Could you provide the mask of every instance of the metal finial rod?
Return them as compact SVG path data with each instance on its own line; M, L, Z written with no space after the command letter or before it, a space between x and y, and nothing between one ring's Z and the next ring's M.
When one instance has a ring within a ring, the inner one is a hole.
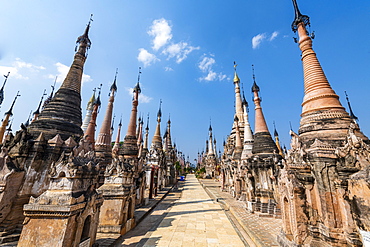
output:
M293 32L296 32L298 29L298 25L299 23L303 23L305 26L310 25L310 18L306 15L302 15L298 7L296 0L292 0L295 12L295 18L291 25Z
M88 25L89 27L92 21L93 21L92 16L93 18L93 14L91 14L89 20Z
M10 72L8 72L7 75L4 75L5 79L2 86L1 90L3 90L9 76Z
M141 67L139 67L138 80L138 84L140 80L141 71Z
M100 85L97 89L98 91L99 96L100 95L102 87L102 84L100 84Z
M111 127L112 132L114 129L113 125L114 127L114 121L116 116L115 115L114 113Z
M252 73L253 81L255 81L255 73L254 66L252 63Z
M292 125L290 120L289 122L291 132L292 131L293 131Z
M44 89L43 93L41 98L37 109L34 113L35 114L39 114L40 109L41 105L42 102L45 95L48 95L46 93L46 89Z
M13 101L9 111L5 113L5 115L10 114L8 115L13 115L12 111L15 103L18 97L22 95L19 94L19 91L18 91Z
M234 60L234 69L236 72L236 67L238 66Z
M350 103L349 98L346 92L347 91L343 91L345 92L346 99L350 112L350 117L355 120L358 120L358 117L354 115L353 111L352 110L351 104Z

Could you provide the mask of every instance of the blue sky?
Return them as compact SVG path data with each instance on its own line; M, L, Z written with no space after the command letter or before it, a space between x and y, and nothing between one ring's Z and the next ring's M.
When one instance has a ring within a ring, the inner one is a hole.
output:
M2 115L7 111L18 89L21 95L14 108L14 118L13 131L18 130L21 122L25 122L30 111L36 109L44 88L49 94L54 78L58 76L58 88L73 59L75 43L78 36L82 34L92 12L94 20L90 30L91 47L85 66L82 93L82 108L84 117L86 105L95 87L102 83L102 106L98 119L98 130L106 108L109 87L118 68L118 90L114 108L117 124L121 115L125 134L131 107L130 89L137 82L138 66L142 67L141 83L142 91L139 112L146 117L150 113L150 139L155 131L155 117L162 98L162 135L169 116L172 122L172 136L178 147L193 160L199 151L204 149L211 118L218 149L222 149L222 142L231 129L234 111L233 61L237 61L237 68L250 108L250 119L253 127L254 121L252 95L250 89L253 82L251 64L255 66L256 80L261 90L263 111L271 133L275 120L282 143L289 146L289 120L296 131L299 127L303 87L302 68L299 49L293 41L294 34L290 27L295 15L291 0L279 1L274 0L256 1L247 0L225 1L162 1L39 1L1 0L2 12L0 19L0 74L11 72L5 91L5 99L0 110ZM311 31L315 31L314 49L333 88L340 97L342 104L346 106L344 91L348 93L355 113L360 119L360 127L367 136L370 132L369 98L370 88L370 33L368 29L370 22L370 2L365 0L351 1L346 0L308 1L299 0L298 4L302 13L311 16Z

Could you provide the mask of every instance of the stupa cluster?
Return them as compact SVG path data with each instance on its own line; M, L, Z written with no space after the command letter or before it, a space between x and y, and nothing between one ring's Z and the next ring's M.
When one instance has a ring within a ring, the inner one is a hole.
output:
M99 91L97 97L94 93L88 103L85 120L82 122L81 99L81 83L87 50L92 46L88 36L90 27L90 21L84 33L77 40L77 47L71 67L61 87L42 104L44 93L31 123L27 121L13 137L10 126L4 138L10 116L18 95L15 98L0 127L0 245L13 246L92 246L95 242L97 232L123 234L131 229L135 224L134 209L146 204L156 195L158 190L175 182L177 174L175 169L178 153L171 139L171 123L168 119L165 135L161 137L161 107L157 116L157 125L151 145L149 146L149 129L147 121L144 135L144 121L141 117L137 120L140 89L140 71L137 83L133 90L132 110L126 134L122 142L120 136L122 124L119 122L116 140L112 143L112 117L117 88L117 72L110 90L109 99L102 124L96 138L96 123L99 109L102 104ZM2 102L4 85L0 92Z
M234 81L235 89L235 114L231 132L224 144L224 150L219 160L212 160L213 154L209 150L201 155L200 166L205 167L207 175L219 179L223 190L231 193L236 199L245 203L245 209L263 217L282 217L282 230L277 240L281 246L363 246L364 236L370 232L370 141L361 131L348 101L349 112L340 104L339 97L331 87L312 47L312 37L306 29L310 24L309 17L300 13L296 1L294 0L295 18L292 24L292 30L299 35L296 41L302 53L301 58L303 64L304 82L304 94L300 124L298 134L291 130L291 146L289 150L281 148L277 131L274 130L274 141L268 129L261 106L260 89L253 74L252 92L254 96L255 114L255 125L253 134L250 126L248 116L248 104L240 90L240 80L235 69ZM212 133L210 128L210 141L212 138Z

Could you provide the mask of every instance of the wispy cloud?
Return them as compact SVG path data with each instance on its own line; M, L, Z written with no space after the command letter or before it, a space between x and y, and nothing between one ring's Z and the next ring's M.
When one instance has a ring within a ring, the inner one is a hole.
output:
M172 29L168 21L163 18L155 20L154 20L152 25L149 30L148 33L150 36L154 36L154 38L152 41L153 45L152 49L156 51L158 50L168 42L172 37Z
M266 39L266 34L264 33L260 34L259 34L253 37L252 40L252 48L254 49L258 48L263 40Z
M274 40L279 34L279 32L278 31L274 31L270 37L269 40L270 41Z
M257 49L261 44L262 42L266 40L271 42L272 41L279 35L279 33L278 31L274 31L271 35L269 35L266 33L261 33L257 35L252 38L252 47L253 49Z
M169 21L163 18L153 20L153 22L148 32L149 36L154 37L151 41L152 45L153 53L150 53L147 49L141 48L139 50L138 61L144 63L144 67L149 66L156 62L161 60L157 57L165 56L167 60L174 59L177 64L179 64L185 60L192 51L201 49L199 46L192 46L187 42L181 41L176 43L171 41L173 36L172 33L172 27ZM164 69L168 72L170 70Z
M227 78L228 77L224 74L220 72L218 73L213 70L213 66L216 64L216 60L214 59L214 55L210 55L208 56L204 55L200 63L199 61L198 68L205 74L204 76L199 78L200 81L213 81L217 80L221 81Z
M58 61L55 65L57 69L58 74L56 75L49 75L48 78L53 79L57 76L57 83L62 83L66 77L70 68L70 67L63 64L59 62ZM91 76L86 74L83 74L82 77L82 85L87 82L88 82L92 81Z
M164 71L174 71L174 69L170 67L166 66L164 69L166 70Z
M143 94L144 93L140 93L139 96L139 103L150 103L153 98ZM131 97L133 97L133 88L125 88L127 92L128 92Z
M187 58L188 54L195 50L199 50L201 48L199 47L194 47L187 44L189 43L183 42L178 42L180 43L172 44L170 45L163 50L163 54L168 56L167 59L167 60L172 58L175 57L176 59L176 63L180 63L185 59Z
M34 65L34 64L26 62L19 58L16 58L12 63L11 61L11 66L0 66L0 73L4 74L5 76L9 71L10 73L10 77L15 77L13 78L24 80L28 80L30 74L36 74L43 70L47 69L43 66Z
M140 48L139 51L138 58L137 56L138 61L142 62L144 65L144 67L150 66L151 64L156 62L157 61L161 61L153 54L149 53L146 49L142 48Z

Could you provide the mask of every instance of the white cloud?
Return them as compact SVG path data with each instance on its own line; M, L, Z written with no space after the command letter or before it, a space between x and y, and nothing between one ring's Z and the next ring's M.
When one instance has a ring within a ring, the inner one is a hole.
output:
M203 58L200 63L199 61L198 68L204 73L206 73L206 75L202 77L199 78L200 81L213 81L217 80L221 81L227 78L228 77L224 74L220 72L221 73L218 73L213 70L213 66L216 64L216 60L214 59L214 55L210 55L208 58L205 54Z
M57 76L57 83L62 83L67 75L70 68L70 67L63 64L59 62L58 61L55 65L57 69L58 73L57 75L49 75L48 77L51 79L55 79L55 76ZM87 82L88 82L92 81L91 76L86 74L83 74L82 77L82 85Z
M170 45L163 50L163 54L168 56L167 59L167 60L174 57L176 58L176 63L180 63L185 59L187 58L188 54L195 50L199 50L201 48L199 47L194 47L187 44L189 43L183 42L178 42L180 43L172 44Z
M267 40L271 42L272 41L279 35L279 33L278 31L274 31L269 37L266 33L262 33L257 35L252 38L252 47L253 49L257 49L263 41Z
M154 38L152 42L153 43L153 47L152 48L156 51L165 45L172 37L171 31L171 27L168 22L168 21L163 18L152 21L154 22L153 23L153 24L148 32L149 36L154 36Z
M252 48L254 49L258 48L261 43L265 38L266 40L266 35L264 32L263 34L259 34L253 37L252 40Z
M150 103L153 98L149 97L150 96L145 95L142 93L140 93L139 96L139 103ZM127 92L128 92L131 97L133 97L133 88L125 88Z
M14 79L28 80L30 75L33 74L33 75L38 74L41 70L45 70L45 67L41 66L38 66L31 63L28 63L19 58L15 58L15 61L11 62L11 66L0 66L0 75L1 73L5 75L9 72L10 72L9 78L13 77Z
M175 71L170 67L166 66L165 69L165 71Z
M215 62L215 59L211 57L204 57L202 61L200 62L198 66L201 70L203 72L205 72L209 70Z
M157 61L161 61L153 54L149 53L146 49L142 48L140 48L138 58L137 56L138 61L142 62L144 65L144 67L146 67Z
M269 41L271 41L275 39L279 34L279 32L278 31L274 31L269 39Z

